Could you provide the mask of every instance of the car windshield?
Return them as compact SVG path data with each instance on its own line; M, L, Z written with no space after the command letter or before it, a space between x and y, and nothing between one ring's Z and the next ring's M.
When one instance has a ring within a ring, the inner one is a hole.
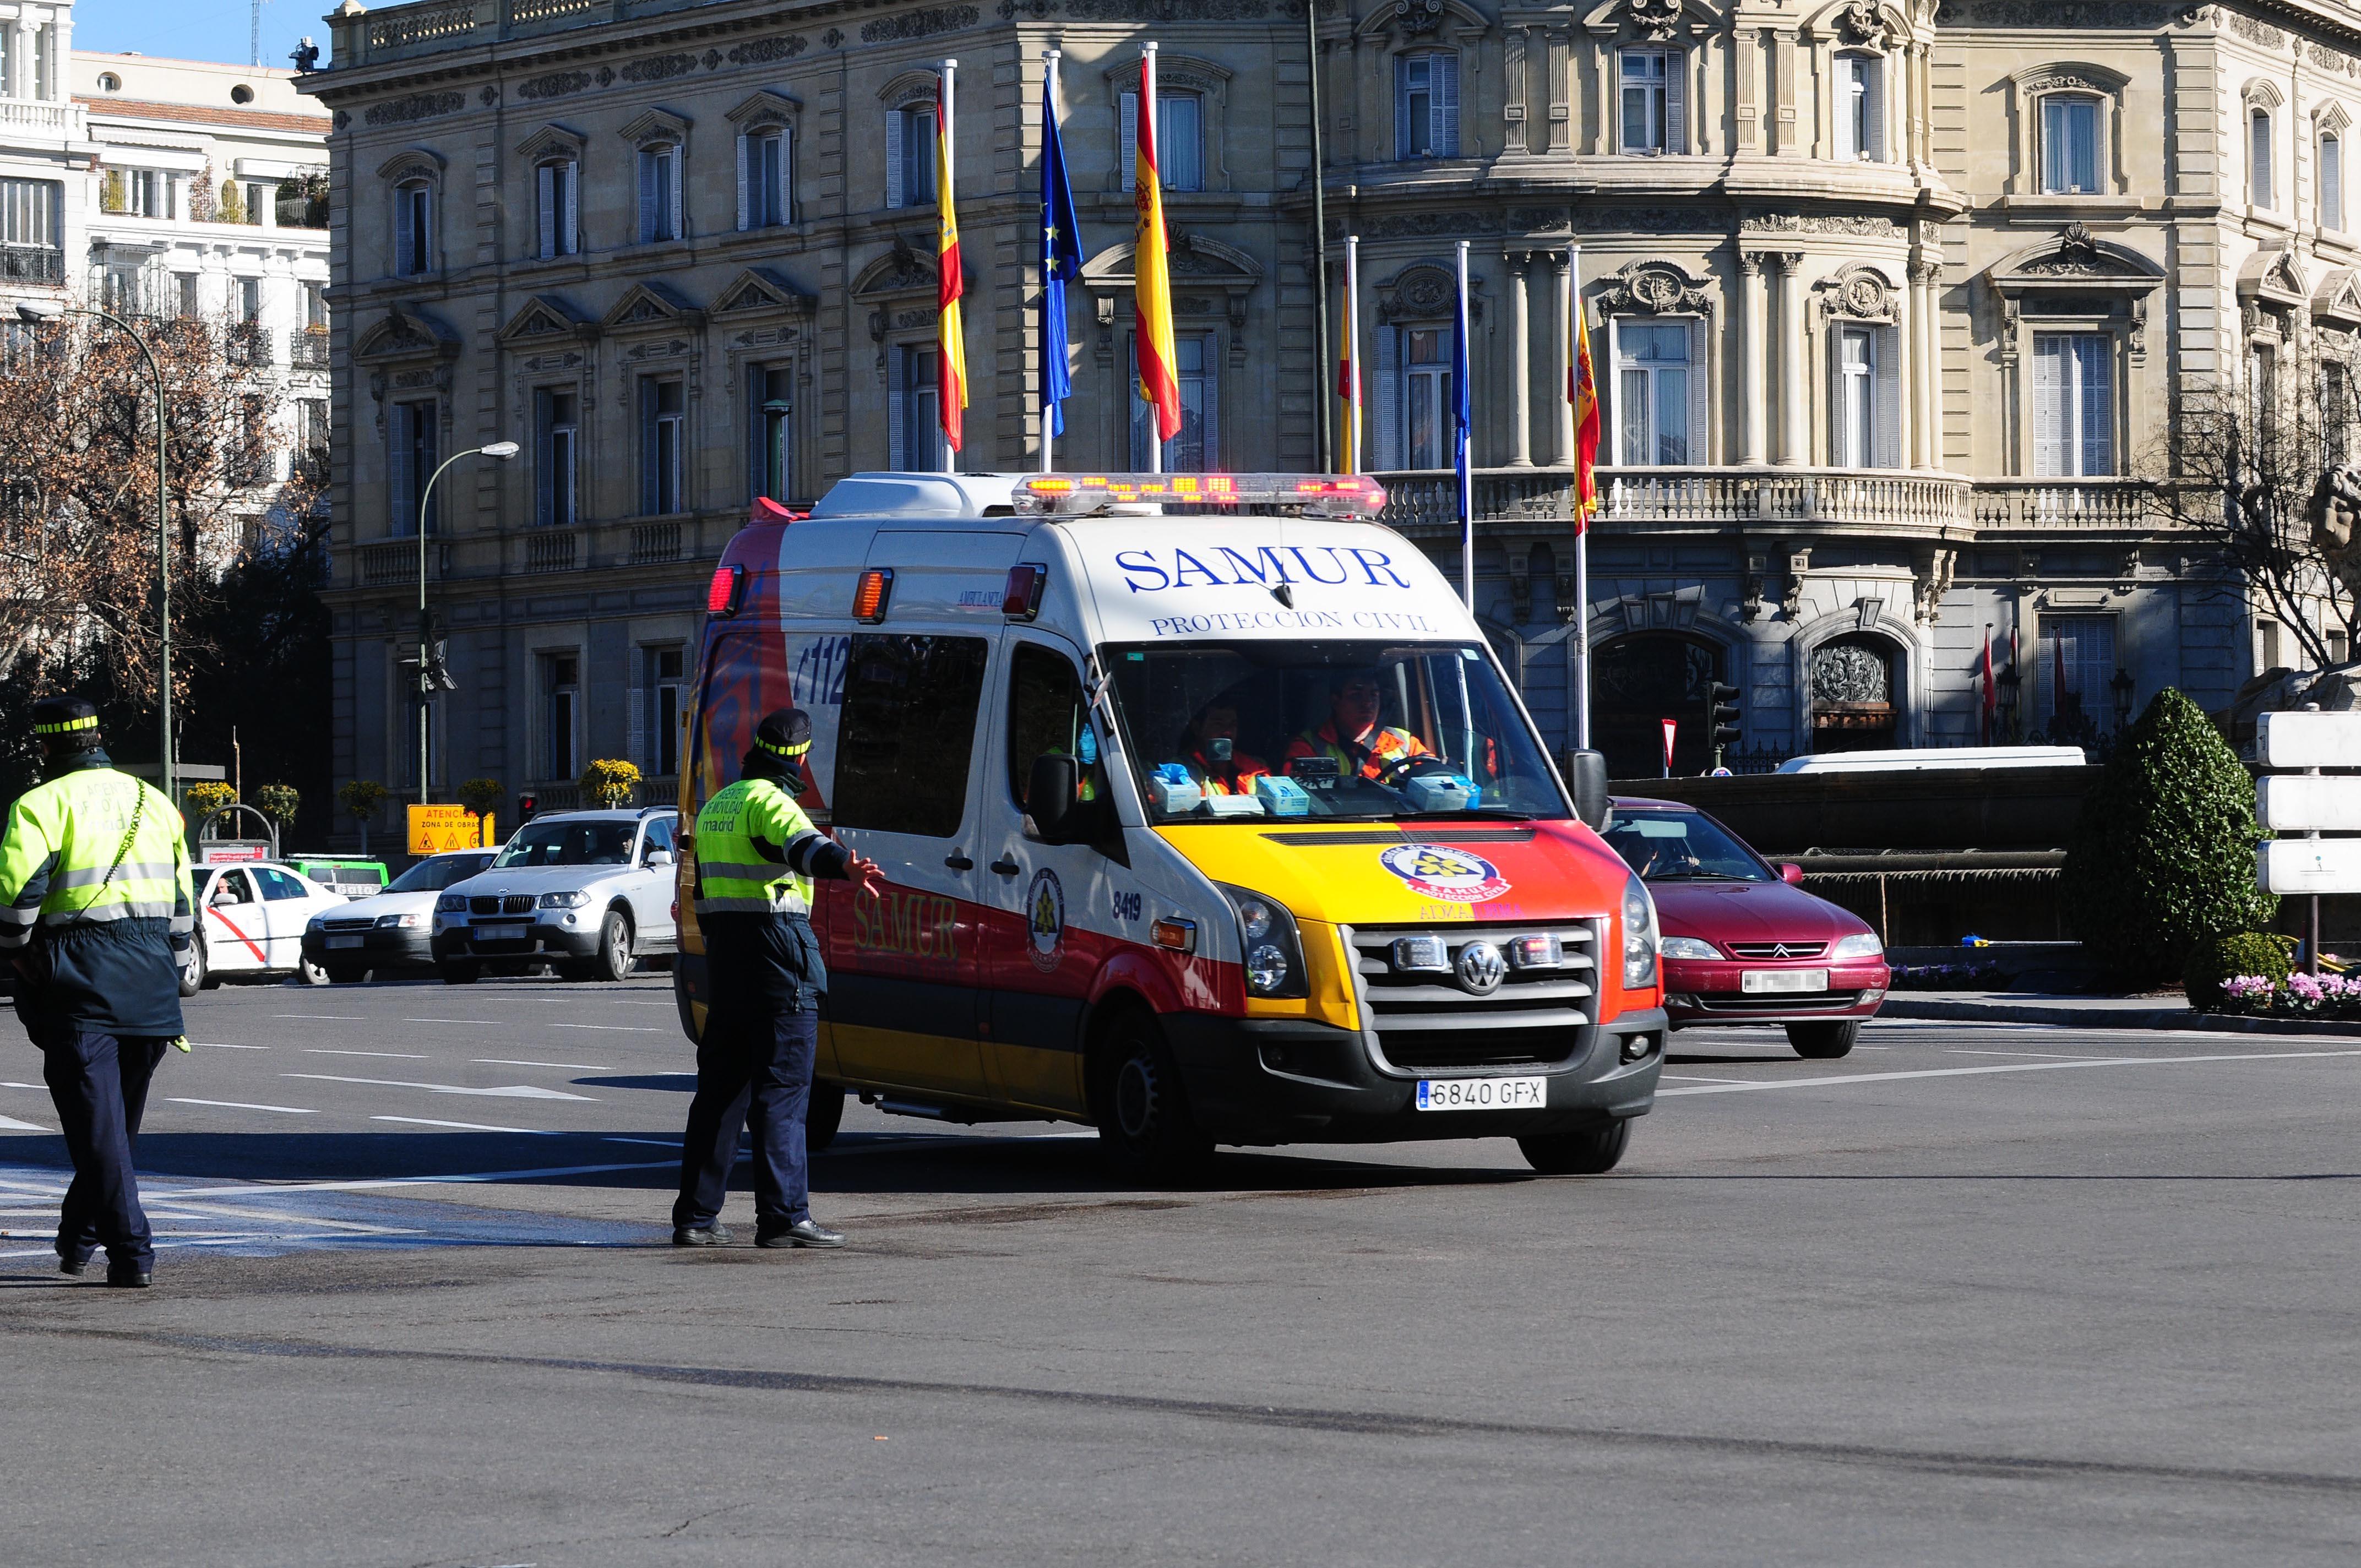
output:
M1558 781L1491 661L1475 645L1407 646L1356 641L1244 641L1103 650L1151 820L1159 822L1296 817L1378 821L1440 817L1561 818L1573 815Z
M423 861L407 869L386 888L388 893L414 893L442 890L487 868L492 862L492 853L438 856Z
M607 819L576 820L560 819L530 824L518 830L494 862L494 869L591 865L628 864L637 827L635 821Z
M1767 865L1713 820L1698 813L1617 807L1603 837L1645 881L1727 881L1764 882L1777 880Z

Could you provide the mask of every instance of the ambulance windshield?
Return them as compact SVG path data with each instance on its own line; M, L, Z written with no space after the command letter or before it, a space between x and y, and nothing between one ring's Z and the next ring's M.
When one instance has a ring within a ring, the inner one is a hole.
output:
M1446 817L1522 818L1571 817L1571 807L1533 736L1490 661L1477 647L1249 641L1148 647L1115 646L1103 651L1152 822L1305 817L1374 820Z

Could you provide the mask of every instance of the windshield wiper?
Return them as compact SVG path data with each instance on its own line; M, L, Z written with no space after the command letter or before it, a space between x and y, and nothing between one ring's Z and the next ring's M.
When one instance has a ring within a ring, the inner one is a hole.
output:
M1479 806L1472 807L1409 814L1420 819L1430 819L1441 817L1496 817L1510 820L1529 821L1538 819L1538 814L1503 806Z
M1650 875L1643 880L1657 881L1718 880L1748 883L1763 880L1756 877L1702 870L1691 872L1662 872Z

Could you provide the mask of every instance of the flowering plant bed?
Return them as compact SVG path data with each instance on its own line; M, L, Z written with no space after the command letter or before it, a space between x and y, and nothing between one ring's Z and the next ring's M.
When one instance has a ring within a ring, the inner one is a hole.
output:
M2262 975L2235 975L2223 981L2221 1013L2239 1015L2361 1020L2361 975L2324 974L2315 976L2299 972L2290 974L2282 983Z

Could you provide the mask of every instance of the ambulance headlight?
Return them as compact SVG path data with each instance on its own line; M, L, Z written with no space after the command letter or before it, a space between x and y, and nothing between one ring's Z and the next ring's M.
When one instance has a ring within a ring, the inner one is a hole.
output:
M1623 921L1623 985L1626 990L1646 990L1657 985L1658 954L1653 906L1641 881L1635 875L1628 880L1622 906Z
M1232 905L1238 922L1244 967L1249 996L1264 998L1304 997L1309 993L1299 931L1291 914L1275 900L1244 888L1216 883Z

